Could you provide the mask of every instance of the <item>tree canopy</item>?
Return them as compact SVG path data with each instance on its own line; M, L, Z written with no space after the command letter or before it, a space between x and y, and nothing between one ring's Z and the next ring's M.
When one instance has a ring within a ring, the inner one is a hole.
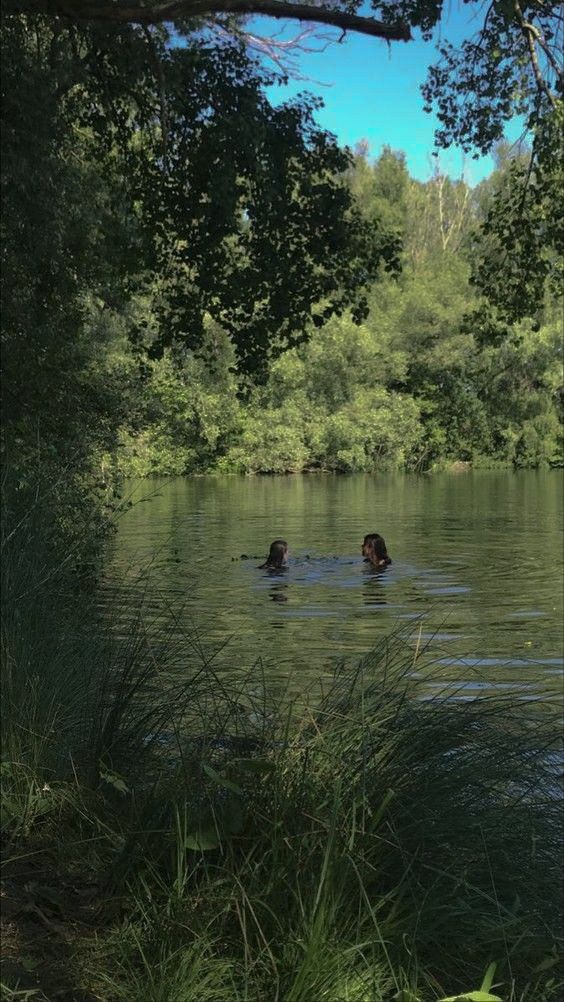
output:
M119 140L141 219L160 231L159 268L167 261L167 283L175 285L166 330L199 330L195 317L210 308L234 333L241 330L239 349L255 368L277 332L284 345L303 335L305 318L316 300L326 299L322 321L357 299L360 319L365 305L360 292L369 267L383 260L392 268L396 251L387 233L371 244L337 180L346 168L346 155L314 123L315 100L303 98L274 110L264 96L264 86L278 79L249 55L248 15L280 17L338 28L341 40L350 29L388 41L409 41L417 30L428 40L447 17L448 6L441 0L372 0L370 16L359 1L304 4L267 0L7 0L6 13L23 14L45 35L51 33L51 72L63 74L78 117L77 96L88 105L87 121L101 142ZM505 250L476 270L476 279L506 321L522 317L539 306L545 279L561 281L562 225L559 194L562 183L562 12L560 3L511 0L465 0L470 35L456 46L442 39L422 92L427 109L435 108L440 124L436 138L439 149L455 143L470 152L485 153L501 140L506 122L520 114L531 146L527 161L514 163L512 191L492 206L484 229ZM213 193L201 180L206 163L215 165ZM307 172L317 180L305 190L298 179L307 159ZM140 131L144 143L130 141ZM513 277L505 282L506 263ZM25 45L17 58L26 59Z
M397 264L397 237L376 224L366 227L343 178L351 157L314 123L315 101L305 95L273 108L263 91L278 75L264 70L248 55L241 41L198 40L198 44L170 47L166 30L149 37L134 25L115 28L55 24L12 17L4 25L3 77L5 92L5 217L7 244L22 245L17 231L24 201L35 200L36 223L45 216L39 173L69 169L83 153L94 173L115 179L116 217L102 240L111 257L121 248L121 271L127 286L138 285L149 275L159 275L159 294L155 301L160 320L159 334L148 348L154 355L177 336L193 347L201 340L204 313L208 312L231 333L243 368L257 372L267 356L299 341L313 312L320 323L351 305L361 317L366 309L362 291L381 265L393 269ZM6 286L12 295L18 282L7 262ZM35 273L41 266L36 255L28 245L29 263ZM24 120L37 119L37 131L17 127ZM66 248L65 262L77 277ZM18 87L22 76L34 85Z

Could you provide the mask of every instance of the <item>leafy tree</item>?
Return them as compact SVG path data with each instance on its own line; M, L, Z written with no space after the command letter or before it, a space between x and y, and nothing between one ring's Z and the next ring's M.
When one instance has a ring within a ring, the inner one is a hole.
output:
M406 217L408 209L406 196L409 185L409 176L403 151L394 151L386 144L374 165L368 162L368 144L362 140L356 147L354 163L349 173L349 182L360 209L366 219L383 222L389 230L403 235L406 225Z
M149 361L144 370L143 378L136 381L137 406L140 412L136 429L130 419L122 428L117 462L122 472L143 476L151 474L177 475L205 471L212 467L234 442L242 427L241 406L237 396L237 380L234 367L234 348L225 333L207 317L204 343L199 356L186 349L167 349L161 359Z
M514 115L521 114L532 143L527 157L513 159L506 184L490 207L482 228L486 245L496 249L477 263L474 279L503 319L510 322L531 314L543 303L545 280L551 278L554 288L562 292L563 223L561 193L564 180L562 136L563 114L562 12L559 3L521 3L516 0L500 0L486 5L480 34L463 42L457 50L447 42L440 45L441 62L430 70L428 80L423 90L429 111L436 102L441 125L436 138L440 148L456 143L468 151L487 152L502 139L504 126Z
M149 379L146 356L158 357L173 343L193 355L208 348L207 316L226 330L237 353L240 373L266 371L267 358L305 337L317 303L323 301L318 324L350 305L363 315L363 290L383 262L395 268L398 241L376 225L366 226L344 178L351 158L312 122L315 103L307 96L273 109L263 87L274 80L251 59L240 41L202 43L195 25L184 31L194 44L171 46L172 37L165 28L150 35L137 25L105 26L12 15L2 21L2 254L2 336L4 373L3 448L13 487L5 513L33 505L39 475L53 534L67 554L87 529L93 545L116 498L115 455L119 429L127 442L147 421L135 398L151 386L154 427L158 408L167 430L153 428L157 450L184 437L182 462L176 453L167 470L201 468L221 453L233 405L220 402L221 386L205 391L205 374L195 361L170 360ZM183 380L190 379L181 401L172 401ZM123 348L124 335L133 343L133 356ZM142 298L151 304L138 310Z
M486 411L491 445L489 451L491 457L523 467L562 464L562 394L561 323L554 310L542 327L524 323L497 347L488 346L481 351L474 362L474 380Z
M10 99L6 108L7 161L16 164L25 153L19 129L27 113L19 101L15 79L30 71L36 87L44 87L53 95L41 128L50 131L51 164L57 170L56 135L67 148L76 129L85 130L94 162L118 175L122 214L132 220L135 236L132 240L129 283L139 269L159 276L160 295L155 304L162 323L150 350L156 355L177 337L193 349L204 339L204 315L209 314L231 334L243 371L264 370L267 356L303 339L312 311L318 324L349 306L361 316L366 309L362 292L383 261L389 269L397 266L397 242L376 224L366 226L343 178L350 156L313 123L316 101L303 95L276 108L269 104L263 89L278 79L251 59L240 42L203 42L197 30L184 29L185 46L171 45L172 37L164 27L151 35L137 26L99 27L54 24L11 17L6 22L4 80ZM22 183L33 185L33 162ZM314 309L323 300L323 311Z
M239 403L235 420L226 417L216 453L208 453L210 469L251 473L323 469L345 471L408 468L423 469L462 460L481 465L502 464L533 466L558 463L561 457L559 319L555 305L547 302L542 323L510 325L499 343L486 338L476 314L477 294L470 281L476 254L476 232L510 162L501 149L497 154L501 172L472 192L463 181L449 183L437 172L425 185L408 178L402 157L387 150L372 164L365 150L358 150L348 178L364 215L385 218L404 241L403 273L394 281L381 274L368 295L370 314L360 326L347 314L312 329L308 340L273 361L267 384L251 388L249 398ZM172 449L185 465L187 432L172 435L163 411L162 453L149 442L139 441L140 459L149 454L156 470L167 471ZM179 371L168 370L170 401L186 399ZM235 389L223 385L235 405ZM190 408L184 408L184 419L190 428Z
M561 295L564 246L564 218L561 195L564 185L564 173L560 147L562 123L561 107L545 126L534 150L506 158L494 175L484 184L481 202L483 221L474 238L473 259L473 281L485 295L502 334L507 325L526 316L535 316L543 307L547 285L555 297Z
M277 473L298 472L308 467L309 454L305 439L305 422L299 399L289 399L279 408L251 405L246 412L236 444L217 462L217 469L222 472L253 473Z
M438 165L431 180L425 184L411 180L407 202L409 217L405 235L406 264L417 268L429 260L439 258L445 254L459 251L467 239L469 227L472 220L471 211L471 195L470 190L464 179L453 181L441 172Z
M438 42L439 61L431 66L423 94L428 111L435 105L440 123L436 141L441 148L457 142L464 150L487 152L503 137L504 125L516 114L521 114L533 142L527 169L514 168L512 191L503 204L493 207L486 226L515 260L515 271L528 264L522 286L514 282L506 289L491 267L477 272L483 288L498 307L514 318L525 315L542 295L541 284L548 271L546 257L562 251L562 229L558 193L561 189L562 117L562 16L560 3L513 0L466 0L465 5L478 29L457 47L442 39ZM170 62L174 62L176 74L190 57L174 58L166 43L183 38L187 51L197 46L206 61L210 56L205 34L194 30L199 18L216 37L245 37L245 14L266 15L331 25L392 41L409 41L415 28L428 40L449 9L444 0L371 0L372 16L359 15L361 0L324 6L268 0L99 0L95 4L76 0L9 0L6 10L105 26L106 30L117 26L120 42L134 47L128 60L128 79L120 78L127 94L138 93L138 80L134 85L129 68L135 65L146 78L151 65L158 81L156 107L160 111L161 139L164 145L175 101L167 96L171 85ZM111 34L97 33L96 59L114 66L106 79L120 80L111 57ZM247 71L241 48L228 54L228 63L240 76ZM161 25L172 22L174 32L167 37ZM242 105L230 103L231 114L242 110ZM222 79L221 67L212 61L213 69ZM182 91L186 113L190 102Z
M107 512L118 503L115 483L102 470L101 456L114 448L118 425L126 420L121 376L108 365L107 346L124 333L123 322L103 301L117 300L123 272L118 266L122 248L129 243L129 226L119 210L119 188L111 171L107 175L89 155L88 144L78 133L71 133L57 110L64 81L47 69L52 55L44 38L23 30L19 19L9 19L2 31L2 132L3 154L2 191L2 266L3 458L6 477L3 516L6 523L42 508L46 514L42 543L48 535L56 546L62 539L64 559L73 562L89 561Z

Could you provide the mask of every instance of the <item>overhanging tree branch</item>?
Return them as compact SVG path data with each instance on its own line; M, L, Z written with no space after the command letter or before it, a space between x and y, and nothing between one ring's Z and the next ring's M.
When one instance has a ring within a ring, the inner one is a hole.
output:
M186 17L208 18L218 14L260 15L327 24L341 29L383 39L387 41L409 41L411 37L410 26L404 23L388 24L374 18L361 16L336 8L289 2L289 0L170 0L141 4L87 0L9 0L4 6L6 13L21 13L32 15L59 16L75 21L101 21L114 24L135 23L147 26Z

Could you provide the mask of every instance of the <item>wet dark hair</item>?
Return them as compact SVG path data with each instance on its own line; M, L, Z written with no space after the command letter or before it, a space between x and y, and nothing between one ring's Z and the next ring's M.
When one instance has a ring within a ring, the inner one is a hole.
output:
M260 565L261 568L280 568L284 566L284 560L288 547L286 540L278 539L271 542L269 553L264 564Z
M388 554L384 538L379 533L371 533L364 536L363 546L370 545L373 551L375 557L378 563L384 563L388 565L392 563L392 561Z

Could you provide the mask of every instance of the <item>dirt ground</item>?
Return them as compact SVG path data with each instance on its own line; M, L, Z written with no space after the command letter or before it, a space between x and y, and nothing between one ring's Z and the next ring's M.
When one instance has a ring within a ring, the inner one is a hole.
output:
M97 1002L96 996L77 988L74 982L73 972L78 977L77 967L73 960L77 945L81 940L94 938L99 921L99 908L97 904L99 889L96 885L81 885L75 882L70 875L57 872L39 861L28 859L21 863L11 863L6 866L0 886L1 973L2 984L7 988L6 999L11 989L29 993L26 997L36 1002Z

